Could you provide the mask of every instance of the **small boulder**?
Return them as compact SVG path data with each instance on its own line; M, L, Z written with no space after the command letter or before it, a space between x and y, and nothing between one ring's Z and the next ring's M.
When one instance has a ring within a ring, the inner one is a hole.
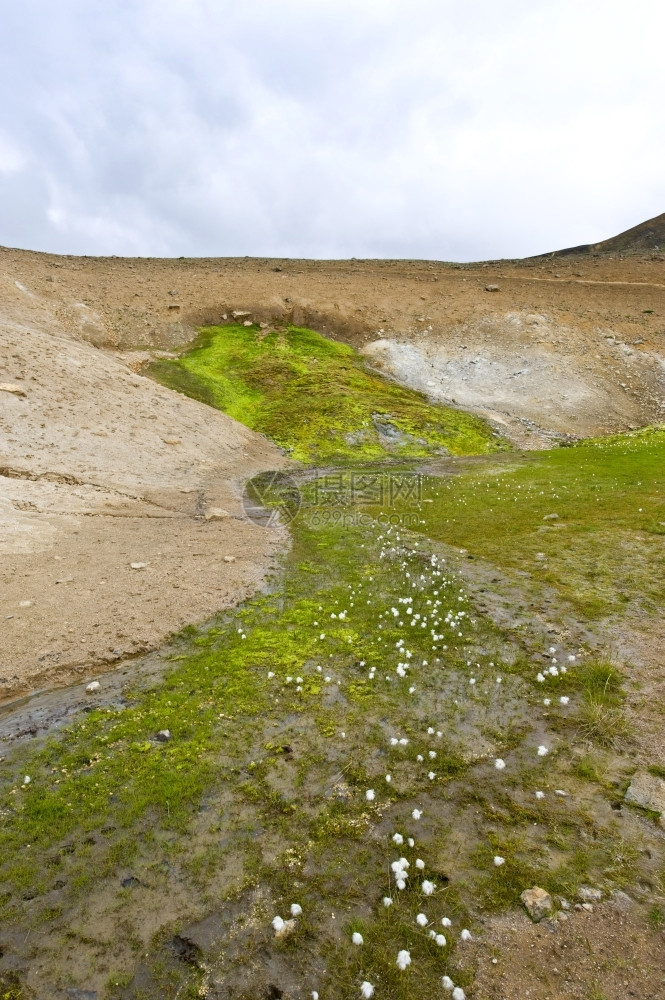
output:
M500 289L498 285L494 284L489 284L485 286L485 291L490 292L498 292Z
M236 561L236 557L231 555L226 555L223 557L223 561L227 563L233 563Z
M148 564L145 562L130 562L130 568L134 570L141 570L147 567Z
M535 886L534 887L523 891L520 898L525 908L534 922L538 922L543 919L552 915L553 911L553 900L549 893L539 887Z
M21 396L26 396L26 393L22 386L12 383L0 383L0 391L6 392L14 395Z
M205 521L216 520L221 520L229 517L230 516L229 512L224 509L216 507L208 509L205 514Z
M85 689L87 694L92 694L96 693L101 690L101 685L99 681L93 681L88 684Z
M625 802L644 808L662 815L665 811L665 780L657 776L646 773L638 773L633 776L631 783L625 794Z
M577 893L579 900L583 903L596 903L601 901L602 897L602 891L586 886L581 886Z
M162 742L168 742L171 738L171 732L167 729L163 729L158 732L156 736L157 741Z

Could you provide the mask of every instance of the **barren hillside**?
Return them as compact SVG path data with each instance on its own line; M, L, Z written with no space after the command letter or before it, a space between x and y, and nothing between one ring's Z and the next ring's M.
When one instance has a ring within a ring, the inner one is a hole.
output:
M520 445L539 448L558 437L599 434L661 421L665 415L665 256L646 245L656 231L646 223L620 245L636 251L619 257L613 241L559 257L462 265L420 261L315 261L248 259L165 260L65 257L8 249L0 249L0 334L3 358L0 399L2 614L7 626L0 669L0 698L63 679L157 644L168 632L242 595L261 580L275 542L271 535L241 518L239 484L252 473L284 464L281 453L259 436L197 402L171 393L139 374L145 359L192 340L197 326L243 313L258 321L289 320L358 346L379 370L437 400L479 412ZM227 511L229 517L205 520L212 509ZM238 561L219 562L222 551Z

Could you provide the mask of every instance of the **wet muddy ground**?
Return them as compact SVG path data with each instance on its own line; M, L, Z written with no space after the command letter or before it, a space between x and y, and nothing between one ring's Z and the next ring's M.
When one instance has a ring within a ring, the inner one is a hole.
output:
M41 694L0 714L2 769L0 848L0 996L49 998L256 997L354 997L401 998L446 996L449 982L470 997L605 998L662 996L665 964L652 949L662 946L665 921L664 832L656 811L627 805L624 795L636 770L660 773L626 719L636 698L630 662L606 662L607 618L584 614L569 599L570 571L558 537L534 527L539 545L546 549L547 576L458 538L439 504L454 461L408 490L415 470L322 470L299 484L300 508L291 522L292 546L266 594L179 636L170 647L100 677L101 689L90 696L83 687ZM513 460L460 461L459 492L445 500L471 520L480 480L510 484L511 499L532 464ZM550 893L552 910L533 925L519 899L534 884ZM637 977L624 976L627 939L648 958ZM661 555L661 535L642 536L646 570ZM628 618L615 614L612 627L627 630ZM400 496L385 500L400 475ZM556 557L568 582L559 582Z

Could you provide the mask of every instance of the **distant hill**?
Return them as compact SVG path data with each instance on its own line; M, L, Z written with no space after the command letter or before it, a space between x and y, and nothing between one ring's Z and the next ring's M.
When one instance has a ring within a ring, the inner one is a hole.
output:
M593 253L598 254L642 253L657 251L665 251L665 212L609 239L593 244L588 244L564 249L540 256L556 257L569 255Z

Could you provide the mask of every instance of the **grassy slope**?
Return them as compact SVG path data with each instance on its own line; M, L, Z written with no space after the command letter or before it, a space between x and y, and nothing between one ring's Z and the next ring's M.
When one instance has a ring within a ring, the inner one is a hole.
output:
M429 404L422 394L392 384L368 370L359 355L349 346L328 340L313 331L294 327L265 333L255 326L230 325L203 330L194 346L177 360L154 362L149 372L164 384L217 407L253 429L266 434L300 461L317 464L382 459L389 457L412 458L447 452L454 454L479 454L496 450L501 446L485 422L461 411ZM376 425L389 425L386 433L380 434Z
M423 522L419 528L425 535L465 548L499 566L529 571L541 582L551 584L584 616L593 617L621 610L629 604L653 614L665 603L665 429L648 429L631 434L582 443L572 448L559 448L444 480L431 478L426 485L426 496L434 502L424 505Z

